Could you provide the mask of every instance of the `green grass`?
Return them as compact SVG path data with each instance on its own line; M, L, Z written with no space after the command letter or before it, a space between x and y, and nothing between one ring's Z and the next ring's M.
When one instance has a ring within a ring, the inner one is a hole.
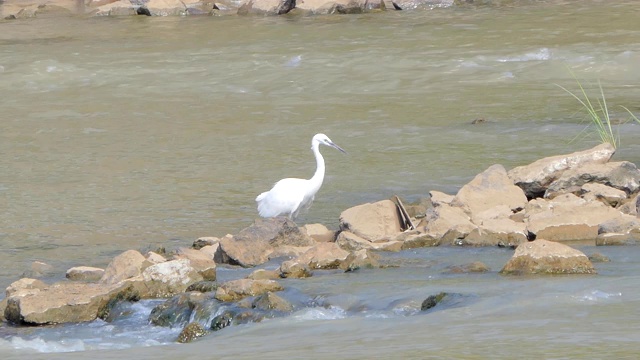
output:
M585 89L573 73L571 73L576 81L580 90L577 95L559 84L555 84L569 94L579 102L588 115L591 124L585 128L576 138L577 138L586 131L592 130L602 143L610 143L616 149L620 144L620 140L619 131L617 125L615 133L612 123L603 88L599 80L598 82L599 96L592 100L588 95ZM640 120L625 106L620 106L628 112L631 118L626 121L618 123L618 125L633 120L640 124Z

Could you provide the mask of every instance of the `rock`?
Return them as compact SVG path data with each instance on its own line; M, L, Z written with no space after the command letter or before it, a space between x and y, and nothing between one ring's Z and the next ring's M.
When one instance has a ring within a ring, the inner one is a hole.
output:
M293 311L293 305L286 300L272 292L266 292L255 299L252 304L252 308L255 308L266 311L274 311L283 312L287 313Z
M599 234L596 238L594 243L598 246L626 245L632 245L636 244L640 242L640 232L632 231L628 233L609 233Z
M611 260L606 256L600 253L594 253L588 256L589 260L593 263L599 263L610 262Z
M177 339L177 343L189 343L193 341L198 338L205 336L208 332L203 326L196 322L191 322L186 325L182 330Z
M174 256L175 259L187 259L190 261L190 265L197 270L204 280L212 281L216 281L216 265L211 254L198 250L186 248L180 248Z
M614 207L623 202L627 198L627 194L623 191L602 184L596 183L588 183L583 185L581 189L583 193L582 198L589 202L594 201L600 201L609 206Z
M233 309L231 310L227 310L222 313L214 318L211 322L210 326L211 330L216 331L220 330L228 326L235 325L243 324L251 322L259 322L263 319L265 315L259 314L252 310L244 310L240 311L237 309Z
M527 199L522 189L514 185L508 176L506 171L502 165L493 165L483 172L479 174L472 180L460 189L454 199L451 205L462 207L472 218L476 215L493 208L506 205L514 212L525 207Z
M54 270L53 266L44 262L40 261L35 261L31 263L30 270L24 273L22 277L40 277L52 274Z
M490 268L485 264L481 262L477 261L467 264L450 266L445 269L444 273L451 274L474 273L482 273L490 271Z
M339 267L340 263L346 259L349 254L350 253L342 249L335 243L317 243L317 244L295 260L296 261L301 264L306 264L311 269L334 269Z
M516 222L508 218L492 219L484 220L478 227L473 230L463 239L458 242L459 245L478 246L493 246L514 247L522 243L527 242L527 231L525 223Z
M621 204L617 209L623 213L631 215L638 217L639 212L637 211L640 207L640 194L637 194L625 200L623 200Z
M145 269L140 277L131 280L138 290L141 298L161 298L170 297L183 292L192 284L203 280L203 278L197 270L192 267L188 259L177 259L153 265Z
M322 224L305 224L301 229L302 232L317 242L331 242L335 241L336 236L336 232L330 230Z
M284 289L279 283L273 280L260 280L240 279L226 282L219 286L216 292L215 298L221 301L233 301L241 299L248 296L255 296L263 294L270 291L280 291Z
M599 224L598 230L598 234L611 233L623 233L627 234L631 231L635 229L640 229L640 219L634 216L620 213L619 216L616 216L609 219L604 219L604 221Z
M424 232L420 230L415 230L411 231L408 231L401 234L394 240L402 242L402 250L417 248L426 247L436 246L439 244L440 238L435 237L432 235Z
M95 320L100 312L107 306L112 298L116 298L120 293L129 291L129 286L125 284L103 284L72 282L60 282L34 292L30 291L22 293L19 291L7 298L7 306L4 313L7 321L17 324L39 325L90 321Z
M368 249L384 251L399 251L402 249L403 241L390 241L372 242L356 235L348 231L341 231L336 240L336 244L343 249L350 252L363 249Z
M311 277L312 273L307 264L303 264L295 260L289 260L282 263L279 269L279 277L286 278L304 278Z
M148 265L144 256L139 252L135 250L129 250L113 258L105 270L100 282L107 284L115 284L123 281L127 279L136 277L140 275L144 269L145 266Z
M11 297L19 293L23 296L29 294L34 294L48 287L48 285L42 281L37 279L27 278L22 278L10 284L6 289L5 293L7 298Z
M640 190L640 170L631 162L624 161L622 162L614 162L603 164L586 164L574 167L562 173L560 177L549 185L547 192L559 192L563 189L570 188L576 186L583 186L588 183L599 183L623 191L627 194L631 194Z
M540 239L534 241L522 244L516 248L513 256L502 269L500 273L511 275L536 274L595 274L596 270L585 254L580 251L559 243Z
M99 281L104 274L105 270L100 268L91 267L83 266L74 267L67 270L66 274L66 278L73 281Z
M615 150L612 145L605 143L597 146L591 149L569 154L549 157L538 160L528 165L516 167L507 173L515 185L519 186L525 193L528 199L542 197L550 184L560 177L566 170L586 164L603 164L609 161Z
M193 283L187 287L186 292L199 292L201 293L212 292L216 290L218 286L218 284L214 281L202 280L204 281L200 281Z
M527 206L525 218L527 226L527 230L534 234L538 237L554 241L587 240L594 240L598 234L599 225L624 216L619 211L599 202L588 202L571 194L566 194L550 200L536 199Z
M315 245L315 240L308 235L297 226L294 222L289 220L283 222L276 236L270 239L269 243L272 247L276 248L284 246L301 247L309 247Z
M346 259L340 264L340 269L347 271L345 272L353 271L357 270L361 268L376 268L380 266L379 262L380 256L367 249L361 249L350 253Z
M154 307L149 316L149 321L152 325L167 327L172 327L185 324L189 322L192 312L198 301L202 301L201 293L181 293Z
M192 246L194 249L199 250L206 246L214 246L218 244L219 244L220 240L218 237L201 237L194 241L194 242Z
M441 292L436 295L432 295L428 297L422 302L421 306L421 310L424 311L428 310L434 307L444 299L448 294L445 292Z
M280 272L276 270L257 269L247 276L248 279L257 280L275 280L280 278Z
M279 15L287 13L296 7L296 0L247 0L238 8L238 15Z
M269 255L269 260L274 259L286 257L287 258L294 258L299 256L303 254L311 248L311 246L300 247L284 245L274 249Z
M331 14L336 13L345 14L360 13L364 12L364 2L357 0L296 0L296 9L313 14Z
M145 4L145 8L149 10L150 15L155 16L179 16L186 15L186 8L185 3L189 1L182 2L181 0L148 0Z
M120 1L113 2L98 6L95 8L94 12L96 16L129 16L137 14L136 9L129 0L118 0Z
M343 211L340 216L340 229L343 231L348 231L360 237L370 241L374 241L379 239L392 238L396 236L401 232L399 215L395 204L390 200L384 200L372 204L370 203L356 206Z
M472 223L478 225L482 225L486 221L490 220L503 219L511 218L515 213L505 204L501 205L498 205L473 215L471 218Z
M465 237L473 230L478 227L470 221L470 217L466 214L462 208L443 204L428 210L425 219L426 225L423 232L434 238L439 239L439 244L453 244L457 240Z
M447 205L451 205L455 198L455 197L456 196L437 191L433 191L429 192L431 203L435 206L439 206L443 204Z
M161 263L167 261L167 259L163 256L155 252L151 251L149 251L145 256L145 258L149 264L156 264Z

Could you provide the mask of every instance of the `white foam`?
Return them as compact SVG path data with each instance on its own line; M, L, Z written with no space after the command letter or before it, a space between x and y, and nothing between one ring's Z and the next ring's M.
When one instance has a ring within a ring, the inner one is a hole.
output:
M306 308L301 310L293 314L292 318L299 321L316 320L330 320L341 319L346 317L346 311L340 307L331 306L327 308L320 307Z
M622 297L622 292L613 293L609 293L598 290L594 290L584 295L575 296L580 301L593 302L597 302L607 300L614 298Z
M541 48L537 50L520 55L509 57L498 59L499 62L516 62L537 61L542 61L551 60L552 56L551 50L547 48Z
M47 341L41 338L36 338L28 340L18 337L11 337L11 344L14 349L25 350L32 350L38 352L48 353L81 351L85 350L85 345L83 341L77 339L53 341Z

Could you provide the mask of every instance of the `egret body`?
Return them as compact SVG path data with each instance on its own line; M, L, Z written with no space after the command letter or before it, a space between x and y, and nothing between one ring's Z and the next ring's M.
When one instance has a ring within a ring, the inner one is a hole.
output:
M311 148L315 156L317 167L315 172L311 179L286 178L281 180L276 183L271 190L262 193L256 197L259 215L266 218L284 215L294 220L301 210L309 208L322 184L324 179L325 169L325 164L324 159L319 150L319 145L324 145L332 147L344 153L346 153L342 148L335 144L325 134L316 134L312 139L312 144Z

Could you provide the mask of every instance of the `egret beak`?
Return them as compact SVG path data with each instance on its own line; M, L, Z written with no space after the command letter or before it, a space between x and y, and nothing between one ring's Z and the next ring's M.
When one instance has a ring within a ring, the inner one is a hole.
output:
M328 145L346 154L347 152L343 149L334 143L329 141L327 144Z

